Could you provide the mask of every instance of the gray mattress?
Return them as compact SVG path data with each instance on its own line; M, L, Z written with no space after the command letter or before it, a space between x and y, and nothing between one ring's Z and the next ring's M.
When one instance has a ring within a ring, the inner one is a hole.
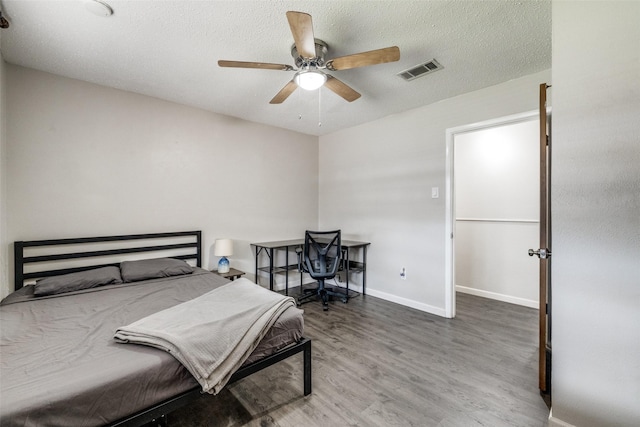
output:
M47 297L33 297L31 286L27 286L5 298L0 305L0 426L81 426L104 425L161 402L168 398L198 386L197 382L181 364L168 353L150 347L118 344L113 339L115 329L158 311L196 297L228 282L219 276L203 270L198 270L190 275L102 287ZM285 311L246 362L250 363L274 352L300 339L303 333L302 310L292 307Z

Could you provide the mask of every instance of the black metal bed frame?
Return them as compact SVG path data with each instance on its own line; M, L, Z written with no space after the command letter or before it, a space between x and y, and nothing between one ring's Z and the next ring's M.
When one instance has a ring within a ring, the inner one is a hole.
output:
M311 340L307 338L303 338L295 344L253 363L241 368L233 374L227 384L232 383L301 352L303 353L304 396L311 394ZM113 423L108 424L109 427L132 427L151 422L198 399L213 396L207 393L203 393L200 386L198 386L177 396L170 398L159 404L122 419Z
M202 231L176 232L124 235L95 237L26 241L14 241L14 265L15 291L24 286L24 280L47 277L82 271L107 266L116 266L120 263L103 264L24 273L24 266L28 264L55 261L66 261L87 258L95 258L118 255L193 248L194 253L171 256L175 258L185 260L195 260L198 267L202 267ZM34 256L24 256L25 248L34 247L56 247L70 245L77 245L95 243L122 242L141 240L166 239L174 239L184 237L195 237L195 242L168 244L160 244L132 247L125 247L107 250L68 253Z
M105 266L116 266L120 263L98 264L64 268L25 272L25 265L56 261L68 261L86 258L97 258L118 255L190 249L194 251L171 257L184 260L195 260L198 267L202 267L202 231L193 231L141 234L28 241L14 241L14 269L15 290L22 288L25 280L47 277L77 272ZM311 351L311 339L303 338L297 342L273 354L239 369L231 377L228 384L232 383L299 353L303 353L303 383L305 397L311 393L312 386ZM154 421L164 415L200 398L211 395L201 392L201 387L197 386L192 389L108 425L122 427L137 426ZM98 243L125 242L160 239L167 240L184 238L196 240L188 243L159 244L90 251L83 251L32 256L25 256L25 248L36 247L55 247Z

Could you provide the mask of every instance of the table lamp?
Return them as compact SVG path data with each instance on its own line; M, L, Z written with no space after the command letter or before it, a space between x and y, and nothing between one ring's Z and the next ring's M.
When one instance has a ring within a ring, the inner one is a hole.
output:
M228 273L230 268L229 261L226 257L233 255L233 243L231 239L216 239L215 246L214 255L221 257L218 263L218 273Z

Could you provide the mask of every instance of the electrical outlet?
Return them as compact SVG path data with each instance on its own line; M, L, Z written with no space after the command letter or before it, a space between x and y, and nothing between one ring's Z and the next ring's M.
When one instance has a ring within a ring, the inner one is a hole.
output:
M400 270L400 276L402 280L406 280L406 268L404 267L403 266Z

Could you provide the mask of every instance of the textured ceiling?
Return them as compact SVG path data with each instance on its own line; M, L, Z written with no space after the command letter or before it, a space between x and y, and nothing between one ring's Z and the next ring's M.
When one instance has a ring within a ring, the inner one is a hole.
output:
M0 0L0 4L12 27L1 31L1 51L6 62L107 86L168 100L218 113L314 135L322 135L546 69L551 68L551 1L382 1L360 0L324 1L223 1L105 0L115 10L111 17L94 16L85 8L85 0L67 1ZM294 71L221 68L216 64L219 59L294 64L290 52L293 41L285 14L289 9L312 14L315 37L329 44L327 59L395 45L400 48L401 61L330 73L362 94L360 99L349 103L325 88L311 93L298 88L282 105L270 105L269 100L293 77ZM445 69L408 82L395 74L433 58L440 62Z

